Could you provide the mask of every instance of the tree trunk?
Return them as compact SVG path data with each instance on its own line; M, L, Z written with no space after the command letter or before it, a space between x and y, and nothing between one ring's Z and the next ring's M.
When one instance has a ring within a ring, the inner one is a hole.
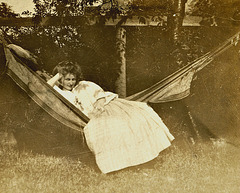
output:
M173 0L172 5L168 18L168 26L170 38L170 42L172 43L173 47L173 54L174 62L179 68L183 66L185 62L184 61L184 55L183 55L181 46L182 44L182 34L181 36L182 30L182 26L185 13L185 6L186 0Z
M168 18L168 26L171 33L171 39L176 46L179 43L180 39L181 30L185 13L185 6L186 0L173 0L172 5Z
M115 81L116 92L119 96L119 97L123 98L126 97L126 60L125 56L126 38L126 31L123 27L119 27L117 28L116 37L117 55L117 62L119 67L120 65L119 71L119 75L117 78L116 83Z
M177 0L176 3L177 4L176 7L176 11L174 17L174 26L175 24L173 31L173 41L175 45L177 45L181 43L181 30L183 22L185 10L185 4L186 0Z

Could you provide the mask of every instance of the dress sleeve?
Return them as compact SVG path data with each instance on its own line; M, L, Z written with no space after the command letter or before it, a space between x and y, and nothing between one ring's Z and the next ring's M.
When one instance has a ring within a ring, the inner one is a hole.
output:
M88 116L94 109L94 103L98 100L102 98L106 98L104 106L105 105L106 105L112 100L117 97L117 94L116 94L109 92L104 92L104 91L101 87L94 83L89 81L81 81L78 85L78 89L79 91L75 93L78 100L81 104L81 105L84 110L82 111Z
M98 85L94 83L91 82L92 86L96 89L94 95L94 99L95 97L96 101L102 98L105 98L105 102L104 105L106 105L112 100L115 98L118 98L118 95L114 93L108 91L106 92Z

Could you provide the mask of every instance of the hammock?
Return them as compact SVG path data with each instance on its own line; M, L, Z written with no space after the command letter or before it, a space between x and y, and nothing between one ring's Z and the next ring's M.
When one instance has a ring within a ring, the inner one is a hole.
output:
M205 54L199 58L187 65L150 87L144 90L130 96L125 99L145 102L158 103L174 101L182 99L186 97L190 94L190 88L191 84L194 74L202 69L212 61L215 57L219 55L232 46L236 46L240 38L240 31L233 36L225 41L220 46Z
M11 47L7 45L6 41L0 36L2 42L6 59L6 72L13 80L20 87L42 108L53 117L68 127L79 132L83 132L83 129L89 120L83 113L47 84L47 82L40 77L37 73L24 63L20 58L29 57L31 53L19 47L21 52L17 55ZM145 102L158 103L180 100L186 97L190 94L190 87L194 74L199 71L212 61L217 56L229 48L237 44L240 36L240 31L215 49L211 51L167 77L150 87L136 94L127 97L125 99Z

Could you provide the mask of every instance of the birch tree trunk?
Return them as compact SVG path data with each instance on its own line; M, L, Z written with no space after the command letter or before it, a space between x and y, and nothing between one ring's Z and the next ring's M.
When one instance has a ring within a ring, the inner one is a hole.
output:
M117 79L115 83L116 93L122 98L126 97L126 60L125 56L126 40L126 31L123 27L119 26L117 29L116 36L117 56L117 60L118 66L120 66Z

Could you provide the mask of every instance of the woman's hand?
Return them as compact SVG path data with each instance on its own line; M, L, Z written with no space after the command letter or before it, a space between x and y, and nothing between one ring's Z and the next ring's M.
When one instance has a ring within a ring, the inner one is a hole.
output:
M104 111L104 107L106 100L105 98L101 98L99 99L95 102L93 106L94 106L94 113L96 112L100 113L98 112L103 112Z

